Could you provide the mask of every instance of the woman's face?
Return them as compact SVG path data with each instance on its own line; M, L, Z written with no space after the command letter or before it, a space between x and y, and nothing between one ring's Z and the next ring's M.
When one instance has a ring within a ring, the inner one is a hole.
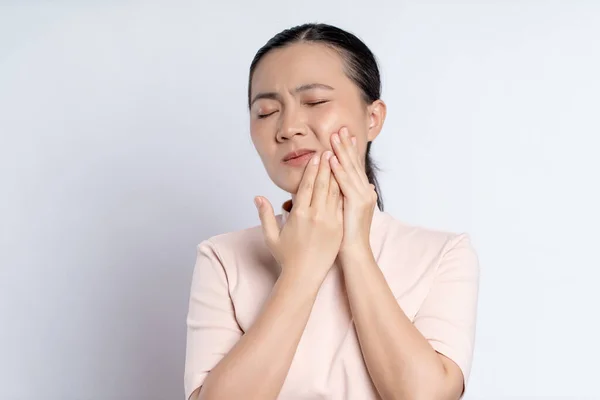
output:
M367 142L373 140L379 132L385 116L385 104L379 100L368 106L362 99L360 89L348 78L343 69L343 61L337 52L323 45L311 43L297 43L268 53L259 63L255 70L251 84L250 130L253 142L270 177L277 186L292 194L296 193L311 154L291 160L285 160L291 153L309 151L319 154L332 149L330 137L344 126L348 128L351 135L356 136L358 149L363 161Z

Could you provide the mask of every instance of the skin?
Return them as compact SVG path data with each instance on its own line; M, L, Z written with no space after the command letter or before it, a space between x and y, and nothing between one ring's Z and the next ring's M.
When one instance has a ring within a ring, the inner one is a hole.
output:
M369 241L370 229L377 196L366 176L363 162L367 143L378 136L385 120L386 106L381 99L366 105L358 88L345 74L343 61L337 52L323 45L299 43L268 53L256 68L251 87L252 102L250 122L252 140L270 177L275 184L292 195L293 206L286 224L279 230L271 203L265 197L257 197L256 202L266 243L283 270L262 312L255 322L234 347L208 375L201 390L191 396L195 399L276 399L281 389L322 281L334 262L341 266L356 329L366 366L374 385L382 399L458 399L464 390L462 373L456 364L433 349L400 308L376 262ZM316 149L315 163L309 162L305 168L288 166L280 162L286 153L301 148ZM329 89L313 84L328 85Z
M297 191L303 173L302 169L282 166L280 159L294 148L307 148L316 150L320 153L332 149L330 137L344 125L357 137L359 153L365 154L366 143L376 138L382 127L386 109L384 101L379 100L367 106L362 99L360 89L344 74L342 60L336 51L319 44L295 44L283 49L272 51L265 56L254 73L251 88L252 98L265 93L276 92L280 99L259 99L252 104L250 112L250 130L252 140L270 178L276 185L294 196ZM296 87L315 83L329 85L333 90L318 88L295 92ZM267 117L261 119L257 116L271 114ZM326 103L310 105L320 101L327 101Z

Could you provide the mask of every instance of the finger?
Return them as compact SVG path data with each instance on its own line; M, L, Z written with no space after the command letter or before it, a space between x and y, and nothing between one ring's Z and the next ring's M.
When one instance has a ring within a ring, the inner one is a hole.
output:
M263 197L257 196L255 199L255 204L257 208L259 215L264 236L267 243L272 244L278 240L280 231L271 203L267 199Z
M333 154L329 151L325 151L321 156L320 166L319 167L314 186L311 203L311 207L315 207L320 208L325 206L327 201L327 197L328 193L331 174L331 169L329 163L329 158Z
M334 174L330 174L329 190L327 202L329 208L335 211L340 205L339 202L340 202L341 192L338 184Z
M361 177L363 184L368 185L369 181L367 176L365 172L365 162L361 158L357 144L357 140L356 136L352 136L351 139L352 149L351 153L353 154L356 166L359 172L359 176Z
M357 192L357 188L354 182L350 177L350 176L345 169L338 160L337 156L333 156L330 160L332 171L340 188L342 195L346 197L354 196Z
M315 179L317 174L320 159L319 155L315 154L306 167L296 195L294 207L303 208L308 208L310 205L314 184Z
M352 158L350 153L351 143L346 128L342 128L339 134L333 134L332 136L333 148L337 157L339 162L347 172L348 176L358 187L363 186L363 182L359 174L359 170Z
M351 136L351 153L356 164L356 165L360 166L361 165L359 155L356 136Z
M356 176L363 185L363 186L367 186L369 183L361 163L359 162L357 146L355 145L356 141L356 136L351 136L347 127L343 127L340 131L341 137L341 142L344 149L348 155L348 159L354 168L357 174Z

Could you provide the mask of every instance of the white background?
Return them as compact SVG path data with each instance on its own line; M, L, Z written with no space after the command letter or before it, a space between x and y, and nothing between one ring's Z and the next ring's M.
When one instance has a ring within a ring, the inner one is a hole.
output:
M246 97L248 68L253 55L275 32L305 22L330 22L360 36L380 59L389 115L373 150L380 167L386 211L407 222L433 228L471 233L479 254L482 272L476 352L467 399L550 398L600 398L598 380L600 351L598 242L600 238L600 1L389 1L367 2L317 1L285 2L272 0L245 2L3 2L0 7L0 400L155 400L182 398L185 317L196 244L212 235L258 224L252 196L265 194L276 206L288 197L270 182L250 141Z

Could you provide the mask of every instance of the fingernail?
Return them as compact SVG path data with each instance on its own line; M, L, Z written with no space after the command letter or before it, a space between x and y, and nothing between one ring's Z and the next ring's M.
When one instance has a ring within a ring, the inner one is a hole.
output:
M256 197L254 200L255 206L258 208L260 208L261 200L259 197Z
M353 136L351 139L353 146L356 146L356 141L357 143L356 137Z
M340 139L338 134L333 134L333 140L334 142L339 144L340 143Z
M328 160L329 160L332 155L333 154L329 151L326 151L325 154L325 159Z
M312 164L314 165L318 165L320 160L320 157L318 155L314 155L316 156L313 156L312 160Z
M348 135L348 131L346 127L343 127L341 130L341 134L345 137L349 136Z

